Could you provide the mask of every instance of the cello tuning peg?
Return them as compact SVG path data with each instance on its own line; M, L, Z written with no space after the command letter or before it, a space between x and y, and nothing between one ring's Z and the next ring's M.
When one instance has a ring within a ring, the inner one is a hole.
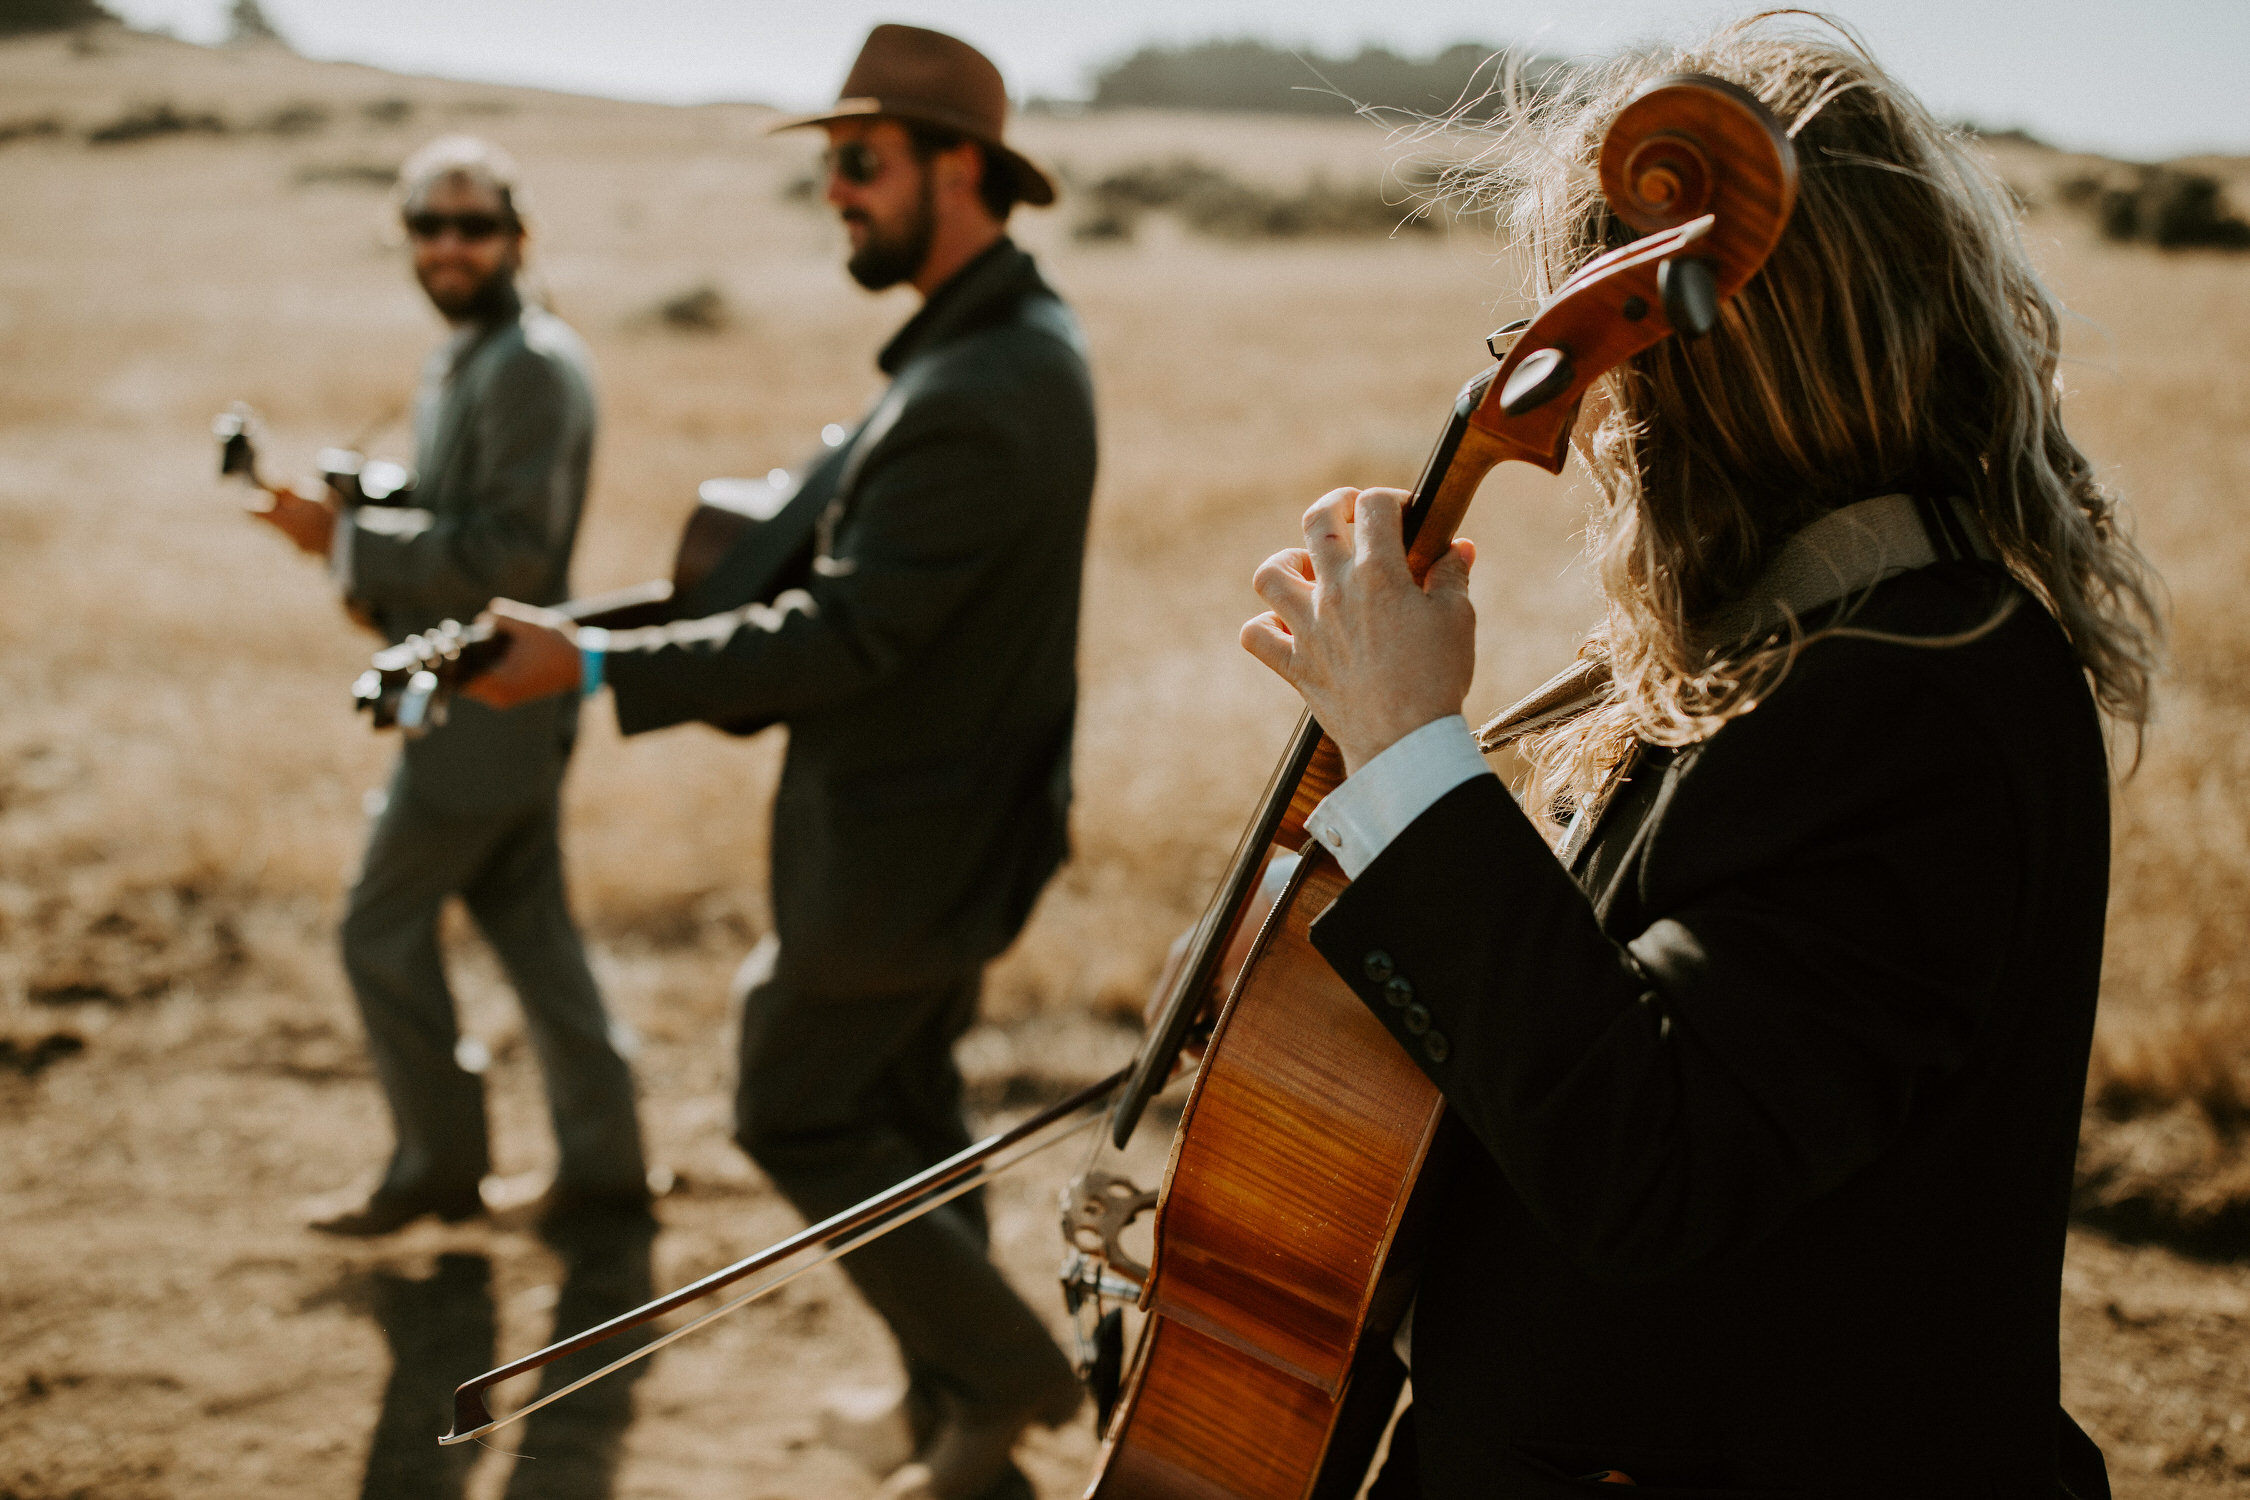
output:
M1705 336L1716 326L1719 303L1715 265L1710 259L1698 256L1677 255L1660 263L1657 272L1658 289L1666 316L1676 333L1685 338L1696 339Z
M1530 326L1531 318L1520 318L1510 322L1488 335L1485 341L1487 349L1495 360L1504 360L1511 351L1515 342Z
M1568 388L1573 382L1575 371L1568 352L1561 347L1551 346L1535 350L1524 358L1510 375L1501 392L1502 409L1510 416L1520 416L1545 404Z

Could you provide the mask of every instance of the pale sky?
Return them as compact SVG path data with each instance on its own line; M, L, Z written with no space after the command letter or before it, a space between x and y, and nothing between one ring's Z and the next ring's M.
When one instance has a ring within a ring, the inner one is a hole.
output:
M1753 9L1757 0L1414 0L1137 0L1120 4L1066 0L614 0L261 0L267 14L305 54L407 71L669 102L755 100L798 108L829 101L869 25L887 19L933 26L969 39L998 61L1016 96L1082 97L1091 69L1144 43L1244 35L1336 53L1373 41L1419 55L1459 40L1522 43L1570 55L1643 39L1690 34L1702 24ZM2146 159L2206 150L2250 154L2250 0L1834 0L1834 11L1862 31L1877 56L1941 114L1997 127L2019 126L2058 145ZM200 41L220 35L228 0L107 0L121 15Z

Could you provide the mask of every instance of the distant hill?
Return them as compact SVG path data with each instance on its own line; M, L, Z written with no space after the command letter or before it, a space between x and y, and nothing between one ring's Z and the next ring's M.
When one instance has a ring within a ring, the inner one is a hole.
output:
M1256 39L1209 41L1183 47L1147 46L1097 72L1090 104L1097 108L1138 106L1343 116L1362 104L1427 113L1444 112L1470 91L1481 92L1499 81L1498 46L1474 42L1457 43L1426 59L1407 58L1382 47L1366 47L1350 58L1295 51ZM1562 65L1557 58L1527 57L1524 64L1526 75L1540 80Z

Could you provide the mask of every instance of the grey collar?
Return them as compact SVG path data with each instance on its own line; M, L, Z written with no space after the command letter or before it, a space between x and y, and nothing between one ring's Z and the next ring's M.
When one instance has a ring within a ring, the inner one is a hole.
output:
M1898 492L1857 502L1826 514L1787 538L1764 573L1743 595L1697 622L1697 639L1716 646L1758 638L1826 606L1864 593L1887 578L1945 561L1995 558L1995 551L1965 505L1954 499L1928 500Z
M1789 537L1761 577L1737 600L1707 615L1696 630L1697 639L1717 647L1758 638L1824 607L1866 591L1887 578L1945 560L1995 559L1998 554L1968 508L1957 499L1929 500L1900 493L1874 497L1828 513ZM1488 753L1590 709L1605 699L1610 679L1607 661L1583 656L1546 683L1493 718L1478 731L1479 746Z

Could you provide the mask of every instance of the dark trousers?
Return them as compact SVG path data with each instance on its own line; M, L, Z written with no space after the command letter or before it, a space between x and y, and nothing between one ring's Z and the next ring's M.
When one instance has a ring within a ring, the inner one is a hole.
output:
M974 1020L980 973L935 976L925 985L892 993L835 995L795 976L769 945L753 955L740 976L743 1012L736 1139L808 1220L819 1221L874 1196L970 1144L952 1045ZM1072 1367L1039 1320L986 1257L987 1226L980 1195L972 1192L860 1248L842 1262L857 1287L890 1326L917 1399L945 1396L970 1415L1050 1409L1076 1394Z
M455 1060L460 1031L439 948L439 916L444 899L457 893L497 954L517 994L542 1072L560 1154L559 1181L590 1191L633 1190L646 1180L630 1072L612 1037L610 1023L567 906L560 849L557 792L505 811L464 813L433 807L418 799L403 768L374 827L342 928L343 957L396 1130L396 1147L383 1187L393 1193L474 1185L490 1167L482 1079Z

